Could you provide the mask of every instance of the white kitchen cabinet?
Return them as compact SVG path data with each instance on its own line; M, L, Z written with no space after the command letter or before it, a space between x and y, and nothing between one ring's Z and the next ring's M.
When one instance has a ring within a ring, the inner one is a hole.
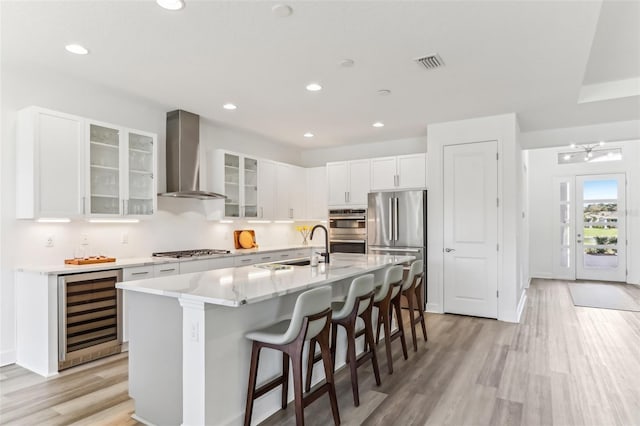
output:
M327 194L327 167L306 168L306 199L307 207L306 218L313 220L327 220L328 213Z
M86 120L86 132L88 139L86 157L86 174L87 178L86 193L86 211L90 216L139 215L152 215L156 209L156 185L155 181L156 135L109 124Z
M272 219L276 217L277 193L277 163L269 160L258 160L258 217L262 219Z
M153 266L154 277L171 276L180 274L180 266L179 262L173 262L169 263L159 264Z
M232 218L258 218L258 194L259 190L258 179L259 172L257 159L240 154L216 149L214 156L213 168L210 181L208 186L212 188L214 192L222 193L227 197L224 201L224 216Z
M371 191L386 190L411 189L421 189L426 187L426 158L424 153L371 159Z
M219 258L199 259L193 260L181 261L179 270L180 274L190 273L197 272L202 272L210 270L226 268L234 266L233 258L229 257Z
M328 207L356 206L365 206L367 203L367 195L370 190L370 161L367 159L363 160L358 160L341 162L327 163Z
M306 178L304 168L283 163L277 163L276 174L276 200L275 219L300 219L305 217L305 207L306 203L305 194L305 188Z
M261 259L262 254L253 254L251 255L245 255L235 256L234 259L234 267L238 267L256 264L257 263L261 263L260 257Z
M143 279L152 278L153 276L153 266L141 266L137 267L123 268L123 282ZM127 301L126 296L128 292L121 290L122 325L122 335L123 343L128 341L128 322Z
M18 112L16 154L16 218L21 219L58 218L71 218L83 215L83 151L84 127L82 118L37 107L29 107Z

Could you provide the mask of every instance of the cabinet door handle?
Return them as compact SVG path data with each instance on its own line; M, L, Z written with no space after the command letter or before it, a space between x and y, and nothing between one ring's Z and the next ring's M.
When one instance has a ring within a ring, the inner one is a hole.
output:
M252 260L253 259L242 259L239 261L244 262L248 262Z
M83 216L85 214L86 206L86 197L82 197L82 212Z
M263 207L260 207L260 218L261 218L265 217L263 215Z
M344 200L346 204L347 201L347 192L345 191L344 196Z
M132 276L145 275L149 273L148 271L143 271L141 272L134 272L131 274Z
M161 269L160 272L171 272L175 271L175 268L170 268L172 269Z

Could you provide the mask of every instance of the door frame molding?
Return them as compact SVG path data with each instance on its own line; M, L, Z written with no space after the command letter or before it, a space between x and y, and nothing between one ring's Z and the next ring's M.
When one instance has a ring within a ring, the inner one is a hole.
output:
M444 202L443 173L443 147L447 145L492 141L497 141L498 151L498 196L500 200L498 211L498 242L500 246L498 253L498 273L497 286L500 296L498 300L498 320L518 323L526 295L526 282L520 284L518 268L521 262L528 262L528 258L521 259L523 249L517 237L518 228L520 224L516 216L520 216L517 210L521 207L518 198L521 182L521 165L523 161L518 138L518 126L516 113L507 114L429 125L427 129L428 216L427 247L427 287L428 297L427 310L431 312L443 313L444 263L443 206Z
M500 201L496 207L496 240L500 247L497 251L496 260L496 267L497 291L500 292L503 280L501 275L503 258L503 232L501 224L503 217L503 213L502 174L502 169L501 165L502 157L501 143L494 138L489 140L477 141L473 142L452 144L447 144L442 146L443 165L442 170L442 181L443 187L445 182L444 177L445 172L444 165L444 152L446 148L467 145L473 145L483 143L495 142L497 155L496 162L496 195ZM446 284L444 280L445 276L444 272L445 266L445 262L443 257L442 268L443 272L442 293L442 311L445 312L445 298ZM496 319L499 318L500 307L499 300L496 306ZM443 225L441 230L443 243L445 239L445 228ZM444 219L444 211L445 207L444 198L444 190L442 208Z

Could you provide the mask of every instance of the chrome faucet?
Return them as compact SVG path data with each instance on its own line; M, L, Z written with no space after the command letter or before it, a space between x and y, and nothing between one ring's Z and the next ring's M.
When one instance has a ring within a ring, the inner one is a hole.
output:
M326 227L322 225L318 224L313 227L310 234L310 239L313 239L313 236L316 229L319 228L323 229L325 234L325 252L323 253L318 253L325 259L325 263L329 263L330 261L329 249L328 236L328 231Z

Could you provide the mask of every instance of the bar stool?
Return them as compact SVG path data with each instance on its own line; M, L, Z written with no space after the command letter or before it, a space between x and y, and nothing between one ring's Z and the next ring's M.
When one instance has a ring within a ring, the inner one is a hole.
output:
M403 283L403 268L399 264L386 269L383 282L376 292L374 299L374 306L378 308L378 314L376 340L376 345L379 341L381 328L384 327L384 335L387 359L388 373L392 375L393 371L391 348L391 342L400 337L404 359L408 358L404 329L401 312L401 290ZM395 309L398 320L398 328L392 335L391 328L392 309Z
M376 384L380 385L380 379L371 319L374 293L373 288L374 274L367 274L354 279L350 285L345 302L332 302L332 311L331 350L332 360L335 366L335 358L338 326L344 327L347 337L347 360L350 368L353 397L355 406L359 406L359 398L357 368L371 358ZM365 351L358 359L356 356L356 325L358 317L364 321ZM308 360L306 388L309 391L312 375L312 367L319 359L315 354L315 339L311 339Z
M417 343L415 326L420 322L424 339L427 342L427 334L424 313L423 290L424 273L422 260L416 260L411 265L408 276L403 285L400 293L408 299L410 321L414 351L417 351ZM418 309L418 316L414 318L414 308Z
M283 410L287 407L288 391L289 359L292 358L296 421L296 425L304 426L304 418L303 409L325 392L328 392L334 420L336 425L340 424L340 420L333 376L333 362L331 356L329 344L329 334L331 319L331 288L326 286L304 292L297 298L291 319L278 322L262 329L247 333L245 337L253 341L244 426L250 426L254 400L265 394L278 386L282 384L282 394L281 405ZM312 393L303 397L302 376L302 354L305 341L312 339L319 343L325 372L326 382ZM276 378L256 389L256 382L260 351L263 347L283 351L283 375Z

